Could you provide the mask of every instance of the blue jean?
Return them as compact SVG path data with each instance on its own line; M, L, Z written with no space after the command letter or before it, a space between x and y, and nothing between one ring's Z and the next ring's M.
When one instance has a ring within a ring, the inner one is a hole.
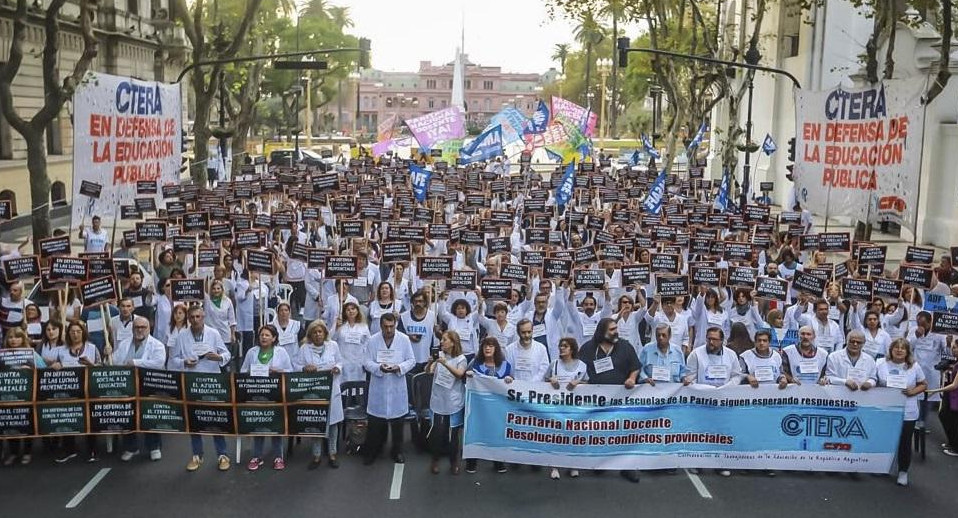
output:
M203 435L191 434L190 436L193 455L203 457ZM214 446L218 455L227 455L225 436L217 435L213 437Z
M340 427L340 423L332 424L327 426L327 448L330 456L336 455L338 451L338 443ZM311 438L311 447L313 456L318 457L322 455L322 443L323 439L319 437Z
M283 457L283 441L284 437L280 436L272 436L270 439L270 448L267 453L279 457ZM252 457L257 458L263 458L263 448L266 438L262 436L257 436L253 438Z
M145 449L149 451L161 449L161 434L155 433L149 433L135 434L131 433L123 436L123 445L125 451L133 452L139 450L139 445L138 437L142 435Z

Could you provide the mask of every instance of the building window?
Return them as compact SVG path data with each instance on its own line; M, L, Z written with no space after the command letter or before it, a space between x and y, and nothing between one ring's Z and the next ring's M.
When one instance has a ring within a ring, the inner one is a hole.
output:
M430 79L426 81L426 88L429 89L436 89L437 85L437 83L435 79Z
M139 0L127 0L127 9L128 13L135 15L139 15Z
M14 192L10 190L4 190L0 192L0 201L10 201L10 213L12 217L17 216L17 211L16 196Z
M781 28L780 33L782 37L780 40L781 51L785 58L798 56L799 49L801 26L801 6L799 2L792 0L785 2L783 6L784 15L781 19Z
M46 134L46 139L47 153L50 155L63 155L62 137L60 123L60 116L52 120L47 127L45 134Z
M465 80L465 89L469 90L469 89L473 88L471 86L471 80Z
M442 100L441 103L441 108L446 109L448 104L446 100Z
M371 100L371 105L373 109L378 109L378 98L376 97L372 97Z
M451 88L452 90L454 81L453 80L449 80L448 83L450 90Z
M427 106L431 109L435 107L435 102L434 98L429 98L427 102Z
M490 98L486 98L485 100L484 98L484 109L487 111L491 111L491 104L492 102Z
M60 181L54 181L51 186L51 202L53 207L57 207L66 206L66 192L64 183Z
M483 90L493 90L493 81L483 81Z

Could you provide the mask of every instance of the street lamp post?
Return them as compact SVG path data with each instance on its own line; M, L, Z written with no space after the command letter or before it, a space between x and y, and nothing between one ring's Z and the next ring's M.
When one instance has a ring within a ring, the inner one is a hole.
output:
M748 193L750 185L750 174L751 170L750 157L752 151L752 130L753 124L752 119L753 97L754 82L753 77L753 72L746 72L748 84L747 111L746 132L744 150L745 154L743 168L743 183L740 190L740 207L743 213L748 202ZM756 47L752 44L744 56L746 63L753 66L757 65L761 57L760 53Z
M604 148L606 132L605 128L606 122L606 81L612 69L612 60L608 58L599 58L596 62L596 67L600 77L601 98L600 105L599 130L600 138L600 149Z
M651 138L652 148L655 149L657 138L660 136L658 132L658 123L660 115L662 87L653 81L649 89L649 94L652 100L652 133L650 137ZM655 158L650 156L650 170L655 170Z
M353 124L353 135L354 139L358 135L360 112L360 83L361 77L357 64L357 69L349 73L348 77L350 81L355 84L356 94L356 106Z

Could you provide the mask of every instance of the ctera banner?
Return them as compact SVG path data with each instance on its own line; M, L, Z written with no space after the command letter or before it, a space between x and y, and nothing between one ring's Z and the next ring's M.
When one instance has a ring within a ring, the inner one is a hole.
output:
M774 469L850 472L888 473L895 458L902 422L904 398L900 391L885 388L853 392L842 386L790 386L782 391L773 385L708 388L663 383L629 390L619 386L581 385L573 391L552 388L548 383L514 381L509 384L493 378L476 376L467 382L464 447L463 457L581 469L652 469L677 468Z
M797 196L802 205L815 213L848 216L866 222L891 221L913 229L917 213L918 184L924 118L921 100L925 82L913 80L894 80L864 89L847 90L840 87L825 91L796 90L796 149L795 180Z

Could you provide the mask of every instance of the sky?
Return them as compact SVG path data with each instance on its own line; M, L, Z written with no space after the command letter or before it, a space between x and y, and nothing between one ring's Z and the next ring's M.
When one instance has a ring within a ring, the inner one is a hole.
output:
M556 43L571 43L574 24L566 19L549 20L544 0L330 0L329 4L348 7L355 25L349 32L372 40L372 67L380 70L413 72L418 70L420 61L431 61L435 64L453 61L461 39L461 24L465 21L465 49L471 62L486 66L501 66L505 72L543 73L551 67L560 67L550 59Z

